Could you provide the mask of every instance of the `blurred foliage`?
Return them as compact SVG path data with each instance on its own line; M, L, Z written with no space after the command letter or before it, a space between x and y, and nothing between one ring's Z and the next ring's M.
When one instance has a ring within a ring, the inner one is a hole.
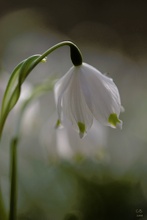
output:
M140 181L133 179L132 181L132 176L122 177L117 179L112 175L107 167L89 160L84 159L83 161L77 164L65 161L52 165L47 168L50 173L50 169L54 170L50 177L46 175L46 180L49 184L45 191L40 189L42 194L44 193L47 194L39 200L40 207L37 206L37 199L32 206L34 207L32 210L31 206L26 213L27 218L20 214L18 219L38 219L42 220L57 219L73 220L80 219L84 220L93 219L105 219L125 219L132 220L137 218L136 210L141 208L143 212L143 219L147 218L146 202L147 202L143 195L140 185ZM86 176L83 170L84 166L91 167L93 173L93 168L98 171L89 177L90 169ZM47 197L48 207L48 213L44 214L42 203L45 203L44 197ZM53 212L52 208L56 210L59 214ZM52 207L53 203L56 207ZM31 195L29 195L30 199L31 201ZM35 208L35 203L37 207ZM56 192L58 195L57 197Z

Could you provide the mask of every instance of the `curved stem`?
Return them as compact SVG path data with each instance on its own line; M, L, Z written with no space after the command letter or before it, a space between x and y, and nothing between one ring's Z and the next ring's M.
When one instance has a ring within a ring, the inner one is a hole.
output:
M82 61L82 55L80 50L79 49L73 42L69 41L64 41L62 42L61 42L55 45L46 51L40 56L42 57L39 57L36 61L37 63L37 61L39 62L44 58L50 54L52 52L58 48L62 46L68 45L69 47L70 45L71 53L71 58L74 65L75 61L73 57L73 53L72 55L73 52L77 53L76 55L78 56L79 60L79 65L81 65ZM74 52L73 50L74 47Z
M82 64L82 56L81 52L77 46L73 43L70 41L65 41L61 42L53 46L46 51L39 57L35 60L33 64L30 68L31 70L39 63L45 58L52 52L57 49L63 46L70 46L70 51L71 59L73 63L73 65L77 66Z

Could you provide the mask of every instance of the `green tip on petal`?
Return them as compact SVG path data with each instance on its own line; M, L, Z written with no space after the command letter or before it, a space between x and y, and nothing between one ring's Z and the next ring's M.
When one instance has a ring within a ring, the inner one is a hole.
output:
M108 119L108 121L113 127L117 127L117 124L120 124L120 127L122 123L120 119L119 121L117 114L116 113L112 113L112 115L111 113Z
M58 119L55 126L56 129L62 127L61 124L61 123L60 119Z
M78 122L79 132L80 137L83 138L84 135L86 131L85 123L84 125L82 122Z

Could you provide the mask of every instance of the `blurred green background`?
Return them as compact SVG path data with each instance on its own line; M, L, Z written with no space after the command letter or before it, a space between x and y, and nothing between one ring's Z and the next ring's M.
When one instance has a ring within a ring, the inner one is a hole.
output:
M112 77L119 89L125 111L120 117L124 122L122 131L101 126L97 121L93 126L85 138L81 140L78 135L68 124L65 128L57 131L54 127L57 118L54 100L53 91L49 92L32 102L27 109L22 120L21 137L18 152L18 220L105 220L114 219L121 220L147 219L147 101L147 78L146 74L147 68L147 15L146 11L147 5L146 1L129 1L75 0L70 2L66 0L58 1L45 0L41 1L36 0L14 1L1 1L0 14L0 101L2 98L6 84L13 69L19 62L31 55L42 53L51 46L63 40L70 40L76 43L83 53L84 61L94 66L102 72ZM24 84L21 97L19 102L11 113L7 121L0 147L0 182L5 205L8 213L9 205L9 143L15 131L16 123L22 103L26 100L35 85L39 84L50 78L54 79L62 77L72 65L69 56L69 47L64 47L53 53L48 57L47 63L41 64L35 68Z

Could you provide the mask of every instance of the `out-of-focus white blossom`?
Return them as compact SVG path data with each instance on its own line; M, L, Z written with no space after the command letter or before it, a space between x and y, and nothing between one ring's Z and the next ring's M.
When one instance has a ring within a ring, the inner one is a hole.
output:
M77 157L77 156L81 156L84 158L97 158L97 157L102 160L105 160L108 155L106 154L105 153L107 146L107 129L99 123L94 119L94 122L90 130L85 138L81 140L78 136L78 135L72 128L70 123L66 118L64 122L65 126L61 129L54 130L54 123L56 118L56 114L52 114L50 118L44 125L40 134L40 142L44 149L44 156L48 158L57 159L61 158L66 159L73 159ZM99 157L101 154L101 158Z

